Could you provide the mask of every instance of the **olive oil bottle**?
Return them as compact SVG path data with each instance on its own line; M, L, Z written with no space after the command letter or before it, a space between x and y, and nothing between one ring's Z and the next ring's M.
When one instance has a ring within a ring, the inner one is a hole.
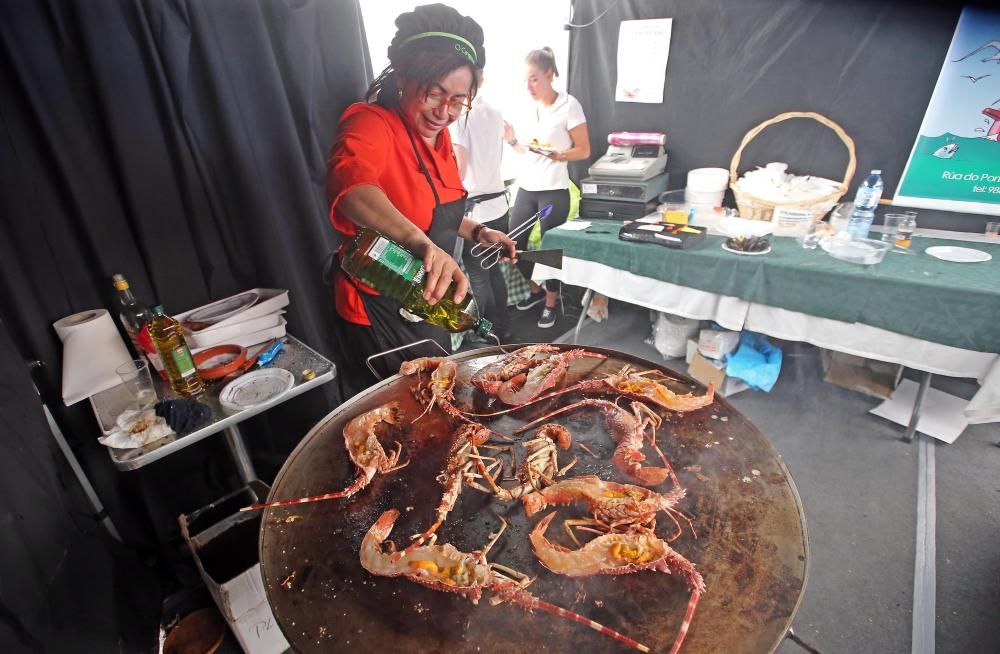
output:
M191 397L205 392L205 387L197 372L192 356L183 336L183 328L177 320L165 314L161 304L152 308L153 317L149 324L149 334L156 347L167 373L173 391L182 397Z
M407 311L422 318L428 323L450 332L474 331L477 335L485 337L491 334L493 326L490 321L477 315L472 295L467 295L461 303L454 303L455 281L450 285L445 295L437 304L431 305L423 298L425 270L422 261L400 245L371 229L361 228L341 259L341 268L357 280L400 303Z

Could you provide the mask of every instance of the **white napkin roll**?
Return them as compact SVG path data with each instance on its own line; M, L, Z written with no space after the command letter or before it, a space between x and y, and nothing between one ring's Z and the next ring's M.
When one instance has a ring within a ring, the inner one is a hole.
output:
M116 372L117 368L132 358L120 336L109 312L103 309L96 309L73 314L56 321L53 326L63 345L62 396L67 406L122 383Z

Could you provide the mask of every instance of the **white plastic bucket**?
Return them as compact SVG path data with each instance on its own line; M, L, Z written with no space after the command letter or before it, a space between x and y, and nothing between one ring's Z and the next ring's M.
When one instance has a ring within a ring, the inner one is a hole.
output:
M705 207L714 207L721 206L724 196L725 190L715 191L709 191L695 190L690 187L686 187L684 196L686 204Z
M687 177L687 185L685 189L685 201L689 204L699 206L712 207L721 206L729 180L729 171L722 168L700 168L689 171Z
M729 184L729 171L722 168L698 168L688 172L686 186L688 190L698 192L722 192L724 193Z

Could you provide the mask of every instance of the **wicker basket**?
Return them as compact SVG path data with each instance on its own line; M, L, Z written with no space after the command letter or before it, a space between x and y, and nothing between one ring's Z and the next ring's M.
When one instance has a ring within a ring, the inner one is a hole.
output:
M815 198L793 202L781 203L779 206L810 211L813 215L813 220L817 222L836 205L847 190L855 172L856 166L855 146L853 141L840 126L822 115L812 112L786 112L761 123L747 132L732 159L730 167L730 186L734 194L738 209L741 217L755 220L770 221L777 203L759 198L735 186L739 175L737 171L744 148L762 131L769 126L793 118L811 118L832 129L846 146L849 154L849 160L843 181L834 193Z

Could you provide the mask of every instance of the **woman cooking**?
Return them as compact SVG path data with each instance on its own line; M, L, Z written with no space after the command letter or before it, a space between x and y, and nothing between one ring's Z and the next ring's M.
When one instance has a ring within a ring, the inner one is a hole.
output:
M388 49L390 64L368 88L366 102L352 105L342 115L328 165L327 189L332 223L347 245L360 226L374 229L407 248L423 261L426 272L424 298L433 304L442 299L450 284L455 281L454 301L463 300L469 284L453 257L458 237L475 242L503 244L513 260L516 246L506 235L465 218L465 195L447 127L467 110L477 91L476 73L486 65L482 29L476 22L443 4L421 6L396 18L397 31ZM344 353L341 380L350 396L376 381L364 365L368 356L429 338L446 345L448 334L424 323L407 320L398 303L380 295L338 270L333 282ZM400 361L418 356L441 355L440 349L407 350L377 361L383 375L397 372Z

